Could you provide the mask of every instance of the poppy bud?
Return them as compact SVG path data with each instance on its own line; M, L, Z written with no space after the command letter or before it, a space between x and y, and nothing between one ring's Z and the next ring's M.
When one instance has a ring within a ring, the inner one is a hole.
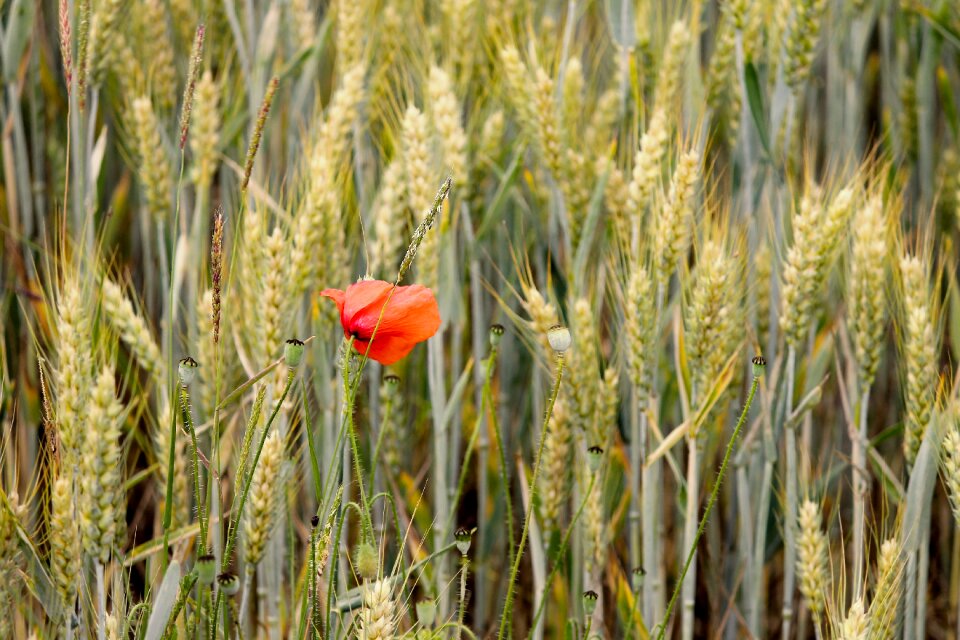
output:
M631 575L631 585L634 592L639 592L642 588L645 576L645 570L641 567L637 567L632 570Z
M436 618L436 603L432 600L428 599L424 599L416 602L416 611L418 620L423 627L428 628L433 626Z
M559 354L563 353L569 349L572 341L569 329L560 325L554 325L548 329L547 334L548 341L552 349Z
M358 574L365 579L372 580L376 578L379 570L379 559L377 551L370 543L362 542L357 547L355 553L354 561Z
M195 378L199 365L196 360L189 356L179 360L178 370L178 374L181 385L185 387L190 385Z
M762 375L766 365L766 361L764 357L760 355L756 355L751 361L753 366L753 375L756 379Z

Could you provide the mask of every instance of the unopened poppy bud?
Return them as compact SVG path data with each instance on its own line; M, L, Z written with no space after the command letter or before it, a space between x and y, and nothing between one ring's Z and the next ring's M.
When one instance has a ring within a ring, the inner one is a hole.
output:
M583 593L582 598L584 612L587 617L592 616L596 608L599 595L594 591L588 590Z
M199 365L196 360L189 356L179 360L178 371L178 375L181 385L185 387L190 385L192 383L196 376Z
M304 346L304 342L297 339L290 339L286 341L284 349L284 359L288 367L293 368L297 367L302 362L305 347Z
M225 572L217 575L217 583L221 592L228 596L234 596L239 592L240 586L240 580L236 574L229 572Z
M500 343L505 330L503 326L499 324L494 324L490 326L489 335L489 339L491 347L496 348L498 347Z
M424 599L416 602L416 612L418 620L422 626L428 628L433 626L436 618L436 602L430 599Z
M571 335L569 329L560 325L554 325L548 329L547 334L548 341L552 349L558 353L563 353L568 350L571 345Z
M205 554L198 557L195 567L197 572L198 580L201 584L208 585L212 584L216 578L216 560L214 555L210 554Z
M599 470L603 453L603 449L598 446L592 446L587 449L587 461L589 469L594 473Z
M377 551L370 543L362 542L357 547L355 553L354 561L358 574L365 579L372 580L376 578L379 570L379 559Z
M472 536L476 529L468 529L461 527L455 531L454 535L456 542L456 546L462 555L466 556L471 545Z
M766 365L766 361L764 357L760 355L756 355L751 361L753 366L753 376L756 378L760 377L763 373Z

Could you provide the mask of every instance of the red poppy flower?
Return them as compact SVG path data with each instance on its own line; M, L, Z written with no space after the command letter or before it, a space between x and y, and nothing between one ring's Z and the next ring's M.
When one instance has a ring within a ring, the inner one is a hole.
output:
M366 353L369 345L369 357L385 365L393 364L407 355L416 344L429 338L437 332L441 322L437 303L431 290L421 285L397 286L390 295L393 283L377 280L364 280L351 285L344 291L336 289L324 289L320 295L333 299L337 304L344 333L347 338L354 337L354 349L361 354ZM371 346L370 340L376 326L376 333ZM377 324L382 311L383 315L378 328Z

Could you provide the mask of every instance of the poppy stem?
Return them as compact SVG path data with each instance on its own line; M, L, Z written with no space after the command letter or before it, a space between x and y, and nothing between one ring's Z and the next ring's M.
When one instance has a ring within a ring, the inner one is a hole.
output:
M663 619L657 627L657 640L662 640L685 578L695 554L698 543L705 529L706 523L716 501L723 478L736 441L745 422L759 383L759 375L755 373L744 407L730 439L716 479L703 515L679 578L669 602Z
M243 487L239 502L238 509L231 508L232 520L229 527L227 540L221 562L221 570L225 572L230 565L232 553L235 544L240 522L252 482L253 475L258 463L271 426L275 420L283 403L286 398L294 380L296 369L289 368L285 385L282 393L275 405L267 422L264 427L255 455Z
M369 504L366 495L364 478L353 417L354 406L357 389L357 384L351 384L350 365L353 354L353 346L356 337L352 336L345 340L345 348L342 362L343 394L343 408L354 466L354 471L359 489L362 508L361 513L361 522L363 538L372 542L373 538L373 530ZM359 381L362 377L358 368L355 378Z
M541 464L543 449L550 420L559 391L563 373L565 361L563 353L557 353L557 367L552 391L544 417L530 487L530 494L529 503L525 517L520 540L508 582L506 599L497 640L503 640L505 631L510 622L515 584L527 537L533 513L537 483Z

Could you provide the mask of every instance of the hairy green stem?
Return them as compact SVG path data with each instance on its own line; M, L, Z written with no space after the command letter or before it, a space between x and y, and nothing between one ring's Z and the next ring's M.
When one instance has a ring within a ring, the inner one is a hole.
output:
M534 468L530 486L530 498L520 539L508 582L505 604L498 635L498 640L503 640L506 629L510 622L516 580L526 541L528 535L535 502L536 489L541 463L543 450L550 419L559 391L562 379L565 361L563 353L557 353L557 367L553 387L543 421L537 453L534 464Z
M676 585L666 610L663 621L658 625L657 639L662 640L665 634L666 626L670 619L671 614L681 590L686 575L694 557L698 543L705 529L708 518L716 501L723 478L736 441L745 421L754 398L759 382L759 376L755 375L742 412L727 446L724 457L695 537Z

